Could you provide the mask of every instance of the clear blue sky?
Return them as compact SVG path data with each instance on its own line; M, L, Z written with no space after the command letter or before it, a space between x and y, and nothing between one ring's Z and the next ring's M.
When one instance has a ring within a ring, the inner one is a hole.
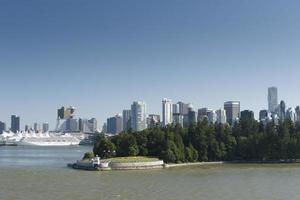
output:
M0 73L1 79L0 120L8 122L10 114L19 114L22 119L22 124L47 121L54 127L57 108L63 105L73 105L78 108L77 115L83 117L96 117L101 124L108 117L121 112L123 108L128 108L133 100L146 100L149 113L161 113L161 101L164 97L193 103L196 108L202 107L221 108L225 100L240 100L242 109L260 110L267 107L267 87L272 85L279 87L279 98L284 99L289 106L300 105L300 55L300 2L295 0L286 1L270 0L189 0L185 1L181 0L106 0L50 0L46 1L34 0L0 0Z

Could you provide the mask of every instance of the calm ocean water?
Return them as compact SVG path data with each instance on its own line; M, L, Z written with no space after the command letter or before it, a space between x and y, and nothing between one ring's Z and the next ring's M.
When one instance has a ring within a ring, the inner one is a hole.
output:
M40 200L107 200L105 199L114 200L124 199L133 200L192 200L196 199L221 200L254 200L252 199L263 200L300 199L300 164L268 165L243 165L245 164L216 166L196 167L175 169L140 171L123 171L101 172L75 171L65 167L67 163L77 160L82 156L84 152L91 150L91 147L71 147L49 148L27 147L0 147L0 199L3 200Z

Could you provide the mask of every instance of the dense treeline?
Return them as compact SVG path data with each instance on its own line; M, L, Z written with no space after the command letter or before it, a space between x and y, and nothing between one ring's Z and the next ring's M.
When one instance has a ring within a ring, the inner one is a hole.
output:
M94 147L94 153L105 158L116 156L146 156L157 157L165 161L174 163L183 162L210 161L222 161L243 160L247 161L286 160L292 160L300 157L300 123L294 123L290 121L281 122L277 125L271 122L265 125L254 120L247 120L241 121L233 127L227 125L217 124L210 124L206 120L186 128L179 126L157 127L138 132L123 133L109 138L99 135L96 143Z

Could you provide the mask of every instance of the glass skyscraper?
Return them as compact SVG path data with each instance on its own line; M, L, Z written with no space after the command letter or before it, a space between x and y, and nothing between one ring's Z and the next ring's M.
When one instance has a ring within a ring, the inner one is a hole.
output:
M133 131L141 131L147 128L147 116L146 103L142 101L135 101L131 106L131 127Z
M276 109L278 105L278 99L277 88L275 87L271 87L269 88L268 89L268 111L273 114L274 113L276 112Z
M11 131L15 133L18 133L16 132L20 131L20 117L16 116L17 115L12 115L11 118Z
M226 115L227 121L230 125L234 125L234 124L240 117L240 102L238 101L229 101L224 103L224 110L226 111Z
M168 99L164 98L166 99L163 99L162 104L162 122L163 126L165 126L169 124L172 124L173 120L172 118L173 112L173 107L172 100Z
M123 131L128 131L131 127L131 110L123 110L122 116L123 118Z

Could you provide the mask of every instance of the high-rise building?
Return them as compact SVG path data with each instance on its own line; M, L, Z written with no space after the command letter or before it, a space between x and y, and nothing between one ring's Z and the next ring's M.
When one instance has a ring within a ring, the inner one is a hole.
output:
M217 121L217 117L215 111L210 109L208 110L207 111L207 115L206 113L207 119L209 124L213 124Z
M284 121L286 117L286 105L284 101L282 100L279 105L278 109L278 113L280 120Z
M25 131L28 132L32 131L32 127L30 125L26 124L25 127Z
M173 107L172 100L164 98L162 102L162 125L164 126L168 126L166 125L172 124L173 120L172 118L173 112Z
M185 115L187 115L189 110L189 104L187 104L183 102L179 102L177 103L179 108L179 113L184 116Z
M2 134L5 130L6 132L6 123L1 121L0 122L0 134Z
M295 109L295 110L296 120L295 118L296 121L300 121L300 108L298 105Z
M123 110L122 116L123 118L123 131L129 131L129 130L131 127L131 110Z
M11 131L15 133L18 133L16 132L20 131L20 117L15 115L12 115L11 118Z
M226 112L226 115L227 121L230 125L234 125L236 121L238 121L240 117L240 102L238 101L228 101L224 103L224 108Z
M216 111L216 120L218 124L225 124L227 123L226 116L226 111L224 109L220 109Z
M276 109L278 105L278 98L277 87L271 87L269 88L268 89L268 111L271 113L275 113Z
M104 123L102 127L102 131L100 132L104 133L107 133L107 123Z
M40 129L40 124L36 122L35 121L33 128L34 126L34 130L36 133L40 132L41 128Z
M262 121L268 118L269 116L268 110L260 110L259 115L259 120Z
M64 119L64 117L65 107L61 107L61 108L57 110L57 119Z
M293 108L288 108L286 112L285 117L286 120L291 120L289 121L295 122L296 120L296 116L295 109Z
M88 120L89 128L91 131L91 133L95 133L97 130L98 124L96 118L92 118Z
M217 120L216 114L214 110L206 108L200 108L202 109L198 109L198 115L197 120L198 122L202 122L205 118L208 122L209 123L215 123Z
M79 118L78 123L79 127L79 131L85 133L90 133L88 134L95 133L97 130L97 120L94 118L88 119L90 120L86 119Z
M197 121L200 122L202 122L205 118L207 121L208 116L207 118L207 113L209 109L207 108L200 108L199 110L198 108L198 112Z
M197 122L197 118L196 113L193 109L193 107L190 103L188 106L188 114L184 116L184 126L188 126L196 123Z
M131 106L131 127L133 131L141 131L147 128L147 116L146 103L142 101L135 101Z
M42 129L43 133L45 133L49 131L49 124L50 123L46 122L42 124Z
M79 124L80 124L78 119L75 119L74 111L75 113L75 107L69 106L71 107L61 107L61 108L57 110L57 123L56 121L55 131L62 132L66 132L71 131L78 132L79 130ZM71 130L69 130L70 126L72 126ZM77 125L77 129L76 127ZM73 120L74 119L76 120Z
M98 124L97 123L97 119L93 118L89 119L85 119L79 118L78 123L78 127L80 132L85 133L96 133L97 131Z
M153 114L149 114L148 118L147 119L147 127L149 128L153 128L159 126L160 126L160 115Z
M87 120L80 118L78 120L79 131L82 132L84 132L85 125L85 121Z
M190 112L189 110L187 117L188 121L188 125L190 125L195 124L197 120L196 119L196 112L192 110Z
M245 121L250 120L254 120L254 112L249 110L245 110L241 111L240 117L241 115L241 120Z
M184 125L184 116L179 113L174 113L173 116L173 122L176 126L177 124L181 125L182 128Z
M172 107L173 114L180 114L179 104L177 103L178 104L173 104L173 109Z
M79 132L79 121L78 119L68 118L63 125L65 127L62 127L62 131L65 132Z
M107 133L112 134L118 134L122 132L123 130L123 120L121 116L121 115L118 114L113 117L107 119Z

